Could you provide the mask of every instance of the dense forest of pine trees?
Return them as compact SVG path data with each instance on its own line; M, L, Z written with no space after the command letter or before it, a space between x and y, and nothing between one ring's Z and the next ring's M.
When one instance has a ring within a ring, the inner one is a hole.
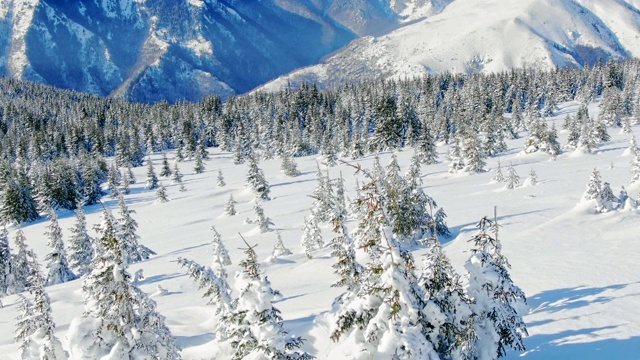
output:
M179 351L153 301L135 286L126 266L149 258L155 252L140 243L135 220L123 200L129 185L136 182L130 168L147 165L146 189L157 191L158 202L168 200L151 161L144 160L152 153L175 151L177 161L194 159L194 173L202 173L210 146L233 153L235 164L248 162L247 185L256 194L254 221L264 233L273 225L259 203L269 200L269 184L258 164L260 159L282 158L282 170L289 176L299 176L294 157L315 154L322 155L323 166L332 167L342 158L358 159L368 154L411 147L415 152L409 170L403 175L394 155L386 167L376 158L372 169L355 168L367 178L347 203L342 176L331 180L318 164L317 185L301 242L309 260L324 243L317 226L330 223L336 236L330 242L336 262L334 269L345 292L334 301L335 325L330 336L336 343L350 339L358 344L362 354L387 354L390 358L491 359L504 356L507 346L522 351L526 326L515 309L526 300L523 292L510 281L508 260L501 254L496 222L483 217L466 267L469 281L465 289L440 247L438 238L449 236L444 210L422 188L419 166L439 162L435 143L449 143L449 170L473 173L485 172L485 159L507 150L505 140L527 134L524 152L544 152L553 158L564 150L581 149L589 154L608 138L607 127L615 126L627 132L640 118L640 60L630 60L623 63L610 62L583 69L525 70L467 76L450 74L428 75L418 79L364 83L321 91L311 84L274 94L257 93L227 100L211 96L197 103L144 105L92 96L11 79L0 79L0 225L22 225L47 214L50 224L46 233L52 252L46 256L48 275L42 275L22 233L18 231L12 252L6 230L0 227L0 297L29 290L34 296L34 305L24 296L17 338L24 342L23 352L34 351L31 343L53 332L45 286L83 277L87 306L84 316L75 322L70 341L72 354L105 354L113 351L134 356L161 353L168 358L179 358ZM232 349L234 359L257 354L276 359L307 359L313 356L297 350L305 339L287 335L279 311L271 303L279 295L260 270L252 247L248 243L233 292L227 282L226 266L232 263L214 227L214 257L210 268L185 259L178 260L219 311L217 338ZM82 206L98 203L107 194L120 200L117 218L105 209L96 240L88 235ZM597 201L599 213L633 200L617 198L595 169L584 199ZM562 126L569 134L567 144L559 144L556 128L542 120L555 112L557 103L576 99L584 105L575 116L567 116ZM77 219L66 255L56 220L55 209L76 209ZM181 173L164 158L159 176L181 184ZM520 179L510 165L506 178L498 171L493 180L515 187ZM635 182L640 178L640 154L634 138L630 148L636 156L631 171ZM601 115L591 118L585 105L601 95ZM427 247L428 255L419 267L410 250L417 246ZM253 333L249 323L267 323L274 336ZM46 352L66 355L52 334ZM273 258L291 253L279 240ZM236 215L232 194L224 209L229 216ZM367 253L367 264L356 262L356 250ZM105 291L119 295L115 309ZM31 321L36 305L44 318ZM222 172L218 172L217 186L226 186ZM97 330L108 336L92 337ZM356 222L349 232L347 221ZM533 169L528 181L536 181Z

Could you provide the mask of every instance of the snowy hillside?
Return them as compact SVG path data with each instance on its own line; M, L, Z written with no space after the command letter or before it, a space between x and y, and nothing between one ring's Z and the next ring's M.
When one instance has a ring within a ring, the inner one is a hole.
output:
M318 65L301 69L267 84L259 88L269 91L279 90L290 84L295 85L305 81L329 85L373 79L403 78L420 76L426 72L437 73L449 71L456 73L494 72L515 68L543 68L584 66L598 60L617 59L640 55L640 5L637 1L627 0L616 1L566 0L524 0L520 1L500 0L456 0L444 8L442 12L379 37L362 37Z
M527 294L529 307L525 317L529 334L525 339L527 350L522 354L510 351L507 358L544 359L636 359L640 348L640 324L636 316L640 293L640 244L637 233L640 223L639 210L624 210L595 214L592 204L581 200L592 170L596 167L617 194L623 184L631 197L636 198L640 190L638 183L628 187L630 155L624 156L631 136L610 127L612 139L600 146L594 154L575 152L564 153L555 160L544 154L526 154L522 152L524 139L510 140L505 154L488 160L487 169L495 170L498 159L505 169L511 163L523 181L514 189L506 189L503 184L492 183L493 171L471 175L449 174L446 161L421 168L424 190L445 209L452 236L441 241L456 270L463 275L471 244L467 241L477 232L475 225L484 215L493 216L493 207L497 205L503 251L511 264L511 277ZM183 193L164 179L171 202L157 204L155 192L144 189L145 167L134 168L137 181L125 199L139 225L140 241L158 254L149 260L134 264L128 269L131 274L142 268L145 278L138 285L155 300L186 359L220 358L214 336L213 309L176 261L181 256L208 266L212 261L212 225L219 231L233 263L227 268L233 288L233 276L245 254L241 234L255 249L263 272L283 297L274 304L283 312L286 331L307 339L302 348L320 359L347 358L348 345L337 349L329 337L333 325L329 319L332 302L344 289L330 287L337 279L331 266L337 261L326 248L313 252L313 259L307 259L300 245L304 221L314 201L309 197L316 185L317 156L295 158L302 175L290 178L280 171L280 160L267 160L260 163L271 186L271 201L260 202L266 215L272 219L274 230L261 234L254 224L245 224L245 219L254 217L254 194L244 186L248 164L234 165L233 154L209 148L210 156L203 174L193 174L194 161L186 161L179 164L187 191ZM48 288L58 335L67 349L69 323L84 310L81 279ZM19 300L16 294L2 298L4 308L0 309L0 352L2 359L18 359L18 345L13 340ZM42 220L24 227L26 236L41 262L48 250L44 234L48 221ZM328 169L332 178L344 175L348 197L353 198L357 180L364 182L363 174L355 175L352 167L342 164ZM562 103L556 116L545 120L559 125L566 115L578 111L578 102ZM277 231L292 254L267 263L277 239ZM57 213L66 238L74 222L74 212ZM85 208L89 226L99 223L102 207L96 205ZM224 215L224 206L231 194L236 201L237 216ZM407 168L413 151L409 149L397 154L403 173ZM522 185L532 168L537 173L538 183L534 186ZM117 211L117 200L105 197L105 207ZM325 242L333 237L329 226L322 226ZM373 163L373 155L358 162L368 169ZM226 184L223 188L217 184L218 169L223 173ZM445 160L448 147L441 144L438 148L441 160ZM590 104L589 113L596 118L599 111L597 104ZM385 167L392 155L383 152L380 163ZM156 169L160 168L162 154L152 156ZM419 262L425 250L419 248L413 254ZM640 127L634 125L633 132L640 138ZM563 144L567 134L561 132L560 139ZM10 228L10 239L14 237L16 229ZM351 228L357 225L353 219L347 224Z

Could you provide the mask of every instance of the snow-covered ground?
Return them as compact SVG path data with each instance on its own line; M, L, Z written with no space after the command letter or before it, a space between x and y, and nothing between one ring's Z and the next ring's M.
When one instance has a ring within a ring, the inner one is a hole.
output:
M448 214L447 222L454 235L445 241L445 250L459 272L464 273L463 264L470 255L468 239L476 232L475 224L483 215L493 215L493 207L497 206L504 253L512 264L511 277L528 295L530 311L525 317L529 333L524 354L509 351L507 358L548 359L637 359L640 348L640 320L638 309L640 302L640 213L635 210L597 214L580 202L592 170L596 167L617 194L623 184L631 197L637 198L640 186L628 186L630 156L622 156L631 136L610 127L611 141L601 145L594 155L563 153L554 162L547 154L521 154L523 139L509 141L509 151L498 157L488 159L487 169L494 169L499 159L504 169L511 162L523 181L533 168L538 176L538 185L507 190L503 184L491 183L492 172L470 175L449 173L445 160L446 146L439 146L441 163L422 167L425 190ZM244 187L247 164L233 165L232 154L209 148L211 157L203 174L193 174L193 161L179 163L188 192L178 192L178 186L165 179L171 202L155 204L155 191L143 190L146 167L134 169L138 181L126 199L138 223L141 242L159 254L149 260L131 265L130 273L143 268L146 279L139 284L158 304L186 359L215 358L212 312L202 294L174 261L180 256L211 265L211 225L219 231L234 263L228 270L232 275L243 257L241 233L255 248L262 261L270 255L277 236L275 230L261 235L254 225L243 224L246 218L254 218L253 193ZM336 279L331 266L335 261L328 249L318 250L310 260L302 252L300 241L304 219L309 213L313 201L308 196L316 185L316 160L315 156L295 159L303 175L292 178L280 172L280 160L263 161L260 165L270 182L272 200L261 204L293 254L273 263L261 262L261 268L284 298L275 304L282 312L287 330L308 339L302 348L323 360L335 345L329 340L330 328L325 319L333 300L343 290L329 287ZM48 288L59 337L66 348L66 334L70 321L83 312L82 279ZM18 345L13 342L18 299L16 295L3 298L4 308L0 309L0 359L19 359ZM24 227L28 242L42 260L48 251L44 234L47 221L42 220ZM341 171L352 196L356 178L352 168L340 165L330 169L330 176L337 177ZM562 105L557 117L548 119L559 128L565 115L578 109L576 102ZM60 223L67 238L74 221L74 212L58 212ZM236 198L238 214L232 217L223 215L224 206L231 193ZM85 208L89 225L99 222L101 206ZM397 154L404 171L413 152L409 149ZM225 174L226 187L218 187L215 180L219 168ZM116 209L118 201L105 197L105 206ZM373 163L373 155L359 162L366 167ZM381 155L383 166L390 160L390 152ZM332 238L329 228L324 226L325 242ZM591 116L597 116L597 106L593 104L589 108ZM162 154L153 156L158 171ZM640 136L640 126L633 126L636 136ZM169 291L161 295L158 285ZM414 255L420 260L421 249ZM11 229L11 241L16 229Z

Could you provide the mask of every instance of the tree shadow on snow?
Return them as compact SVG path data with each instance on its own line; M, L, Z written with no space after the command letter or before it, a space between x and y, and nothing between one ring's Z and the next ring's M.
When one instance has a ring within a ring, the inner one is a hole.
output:
M628 339L609 339L595 340L599 337L598 332L617 328L617 326L606 326L608 327L591 328L572 330L567 330L559 333L534 335L525 339L525 343L527 350L523 355L515 352L509 352L507 358L544 359L579 359L583 360L618 359L637 359L640 346L640 337L632 337ZM589 341L592 337L595 341Z
M596 303L605 303L620 297L615 295L615 291L624 289L631 284L618 284L604 287L580 287L556 289L541 292L528 298L528 301L531 307L531 313L547 312L552 313L568 309L574 309ZM609 291L609 294L602 294Z

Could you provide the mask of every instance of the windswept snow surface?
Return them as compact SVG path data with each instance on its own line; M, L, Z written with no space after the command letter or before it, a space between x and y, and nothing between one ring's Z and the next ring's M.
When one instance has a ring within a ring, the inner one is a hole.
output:
M502 184L491 183L492 171L471 175L449 174L446 162L422 167L425 191L445 209L453 236L443 240L446 252L461 274L471 246L467 241L476 231L475 224L484 215L492 216L493 207L497 205L503 251L510 261L512 278L527 294L530 308L525 318L529 331L526 353L509 352L507 358L544 359L637 359L640 348L640 322L638 316L640 297L640 213L635 210L595 214L590 204L580 202L592 169L596 166L617 193L623 184L631 197L638 197L640 185L628 186L630 156L623 156L630 136L610 127L611 141L602 145L593 155L561 154L554 162L547 154L521 154L523 139L510 141L506 154L487 160L490 171L500 161L504 167L511 163L524 181L533 167L538 176L538 185L506 190ZM280 172L280 159L260 163L270 184L272 200L261 204L293 254L271 263L263 262L270 256L277 237L275 230L261 235L254 225L243 224L246 218L253 218L253 193L244 187L247 164L233 165L232 154L209 148L211 155L203 174L193 175L193 160L180 163L187 191L182 192L165 180L171 202L155 204L155 191L143 190L145 167L135 168L137 180L126 200L139 224L141 242L159 254L149 260L130 266L130 273L143 268L146 279L139 286L157 302L186 359L225 359L215 344L213 314L202 294L174 261L179 257L189 258L205 265L211 265L211 226L215 225L231 255L230 279L243 258L240 234L256 247L262 270L284 297L274 304L282 311L286 330L307 339L303 349L324 360L335 346L329 338L331 324L327 320L333 299L343 291L329 286L337 279L330 266L335 262L328 248L318 250L310 260L303 254L300 244L304 219L309 213L312 201L308 196L315 187L316 157L296 158L302 176L290 178ZM64 347L68 348L67 330L72 319L81 314L83 308L82 279L48 288L58 335ZM2 298L5 307L0 310L0 354L2 359L19 359L18 345L13 342L18 303L17 295ZM29 243L41 261L48 251L44 234L47 221L43 220L23 227ZM330 169L331 176L336 178L341 170L352 197L356 178L353 169L343 164ZM578 103L562 104L556 117L547 119L559 128L565 115L577 111ZM66 240L74 221L74 213L58 212ZM223 215L225 204L231 193L237 202L238 215L231 217ZM101 206L85 208L89 225L99 222ZM397 154L404 169L408 166L412 151L408 149ZM218 168L224 173L227 185L221 188L215 184ZM104 197L105 207L116 210L118 201ZM448 147L442 144L438 150L443 161ZM322 228L326 241L332 238L329 227ZM359 162L365 166L372 165L373 155ZM598 116L597 104L589 107L591 116ZM381 155L383 166L390 160L390 152ZM161 153L151 157L159 166ZM415 256L420 259L424 250L417 249ZM632 129L640 138L640 125ZM345 354L350 350L348 344L342 344ZM11 228L11 240L17 230Z

